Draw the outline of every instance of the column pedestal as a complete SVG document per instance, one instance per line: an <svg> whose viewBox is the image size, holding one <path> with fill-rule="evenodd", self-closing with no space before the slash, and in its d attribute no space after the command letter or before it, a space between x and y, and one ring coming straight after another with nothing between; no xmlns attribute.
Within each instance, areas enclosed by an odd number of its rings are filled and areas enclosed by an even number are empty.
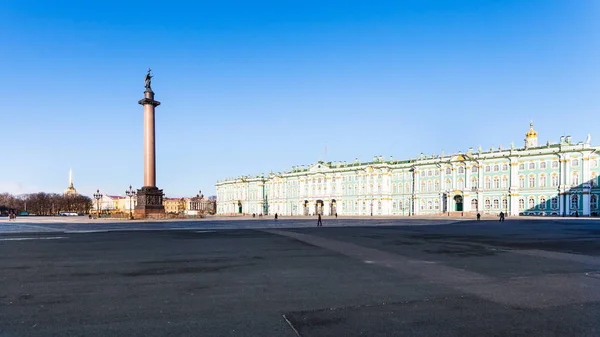
<svg viewBox="0 0 600 337"><path fill-rule="evenodd" d="M142 218L158 218L165 214L165 210L163 204L163 190L157 188L152 186L145 186L138 190L137 191L137 204L134 211L134 217L137 219Z"/></svg>

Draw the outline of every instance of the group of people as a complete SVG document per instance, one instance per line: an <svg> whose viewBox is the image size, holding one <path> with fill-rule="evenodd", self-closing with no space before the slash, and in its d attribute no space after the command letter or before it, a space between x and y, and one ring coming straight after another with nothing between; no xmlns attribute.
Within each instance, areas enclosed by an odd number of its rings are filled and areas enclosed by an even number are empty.
<svg viewBox="0 0 600 337"><path fill-rule="evenodd" d="M11 212L11 213L8 214L9 218L9 221L14 220L16 220L16 213Z"/></svg>
<svg viewBox="0 0 600 337"><path fill-rule="evenodd" d="M505 220L505 213L501 211L499 214L499 222L504 222ZM481 214L478 212L476 216L477 220L479 221L481 218Z"/></svg>
<svg viewBox="0 0 600 337"><path fill-rule="evenodd" d="M323 226L322 219L322 217L320 213L317 214L318 217L317 222L317 226L319 227ZM275 213L274 216L274 220L278 221L278 213ZM337 212L333 215L335 215L335 218L337 218ZM254 218L254 213L253 216ZM261 216L260 214L259 216Z"/></svg>

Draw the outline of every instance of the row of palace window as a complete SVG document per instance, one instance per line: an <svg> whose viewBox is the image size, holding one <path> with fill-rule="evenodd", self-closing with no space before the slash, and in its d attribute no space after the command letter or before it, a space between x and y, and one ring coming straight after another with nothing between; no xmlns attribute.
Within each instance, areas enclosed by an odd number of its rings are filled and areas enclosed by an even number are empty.
<svg viewBox="0 0 600 337"><path fill-rule="evenodd" d="M502 164L488 165L484 166L484 172L491 172L508 171L508 166L507 162ZM571 167L580 167L580 159L571 159ZM426 170L426 176L438 175L438 171L434 169L435 170ZM536 170L536 162L531 162L526 165L529 170ZM541 169L547 169L547 161L541 161L537 166ZM465 174L465 167L462 166L458 166L457 171L458 174ZM559 161L551 161L551 167L555 169L559 168ZM598 167L598 161L594 159L590 163L591 167L594 168ZM471 173L478 173L478 166L471 166ZM451 175L452 171L451 167L447 167L445 170L446 175ZM525 163L519 163L519 170L525 170L526 166Z"/></svg>
<svg viewBox="0 0 600 337"><path fill-rule="evenodd" d="M375 204L371 201L367 203L366 201L363 201L359 203L359 201L343 201L342 203L342 207L343 211L348 211L350 212L363 210L361 211L366 212L368 207L371 211L374 207L376 207L375 209L380 213L382 209L382 202L378 200Z"/></svg>
<svg viewBox="0 0 600 337"><path fill-rule="evenodd" d="M549 205L552 210L557 210L559 207L558 197L550 198L550 206L545 196L542 196L537 200L533 197L528 198L528 209L532 210L536 208L540 210L546 210ZM505 197L500 201L499 197L491 200L486 198L484 201L484 210L492 210L490 209L499 210L500 208L500 203L502 203L502 209L507 211L508 205L508 201ZM438 198L433 201L427 201L421 200L420 207L421 210L439 210L440 202ZM579 195L572 195L570 198L570 209L579 209ZM594 210L598 209L598 195L591 195L590 200L590 208ZM478 199L471 199L471 210L478 210ZM521 211L525 210L525 198L520 198L518 202L519 208ZM393 201L393 209L399 209L403 207L402 201Z"/></svg>
<svg viewBox="0 0 600 337"><path fill-rule="evenodd" d="M519 188L546 188L548 181L547 176L542 173L538 178L534 175L526 176L519 176ZM488 190L495 189L503 189L508 188L508 176L499 177L497 176L492 178L486 177L484 185L484 189ZM373 185L366 185L347 185L345 189L346 195L356 195L362 193L375 193ZM422 181L420 187L420 192L434 192L439 191L439 180L428 181ZM243 190L224 194L225 200L229 200L246 199L246 194ZM275 188L270 188L274 198L285 197L285 191L283 186L280 185ZM327 187L323 185L318 185L312 184L312 195L316 194L327 193ZM571 180L571 184L575 186L580 184L579 172L572 172ZM558 187L559 183L559 178L557 174L553 174L550 178L550 187ZM392 184L392 193L397 194L402 192L402 184ZM288 197L295 197L299 196L298 189L294 187L288 190ZM598 184L597 172L592 172L591 183L592 187L596 187ZM475 177L471 179L471 186L475 189L479 187L479 179ZM251 199L262 198L262 194L257 192L251 191L249 195ZM465 188L463 179L459 178L457 182L457 189L461 190ZM447 178L445 189L449 190L453 189L451 180ZM411 183L405 185L404 193L411 193ZM382 193L382 184L377 184L377 193ZM331 188L333 194L336 190L336 185L332 183ZM305 194L308 194L308 185L305 185Z"/></svg>
<svg viewBox="0 0 600 337"><path fill-rule="evenodd" d="M558 197L554 197L550 199L550 204L545 196L541 196L536 200L535 196L527 199L528 205L528 209L532 210L536 209L545 210L548 208L556 211L559 207ZM378 201L374 206L373 202L362 201L343 201L342 206L344 211L366 211L367 207L372 210L375 205L377 211L381 211L382 207L382 202ZM502 210L507 210L508 202L506 198L492 198L494 199L485 198L483 210L499 210L502 203ZM440 199L428 200L430 201L421 200L420 205L420 210L439 210L440 206ZM409 200L403 201L393 201L392 206L393 210L406 210L409 206ZM570 209L574 210L579 209L579 205L580 199L578 195L571 195L570 200ZM598 210L598 196L593 194L590 198L590 210ZM520 211L525 210L525 198L519 198L518 205ZM471 210L478 210L478 199L471 199Z"/></svg>

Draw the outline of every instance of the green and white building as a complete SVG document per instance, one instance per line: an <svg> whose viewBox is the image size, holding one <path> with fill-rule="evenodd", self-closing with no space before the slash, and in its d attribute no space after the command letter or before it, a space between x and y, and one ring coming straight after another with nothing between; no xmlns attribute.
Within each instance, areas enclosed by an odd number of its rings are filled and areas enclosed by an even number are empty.
<svg viewBox="0 0 600 337"><path fill-rule="evenodd" d="M242 176L217 182L217 214L247 214L312 215L319 213L325 215L360 215L410 216L415 215L495 213L502 211L511 215L576 215L583 216L596 215L600 212L598 200L600 193L598 185L600 146L591 146L589 136L585 142L573 143L570 136L563 136L558 143L538 144L538 136L531 123L530 130L526 133L524 147L516 149L513 144L510 149L470 150L453 155L427 156L422 154L418 159L398 160L391 158L375 157L369 162L319 162L306 166L297 166L286 172L252 176Z"/></svg>

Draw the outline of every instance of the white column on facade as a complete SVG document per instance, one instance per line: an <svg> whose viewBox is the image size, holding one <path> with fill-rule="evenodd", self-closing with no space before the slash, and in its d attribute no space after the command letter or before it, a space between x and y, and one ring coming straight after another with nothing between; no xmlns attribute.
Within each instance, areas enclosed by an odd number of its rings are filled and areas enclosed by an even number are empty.
<svg viewBox="0 0 600 337"><path fill-rule="evenodd" d="M453 164L452 163L451 172L451 182L452 190L456 190L457 188L457 170L455 165Z"/></svg>
<svg viewBox="0 0 600 337"><path fill-rule="evenodd" d="M582 194L581 202L583 203L582 206L582 214L580 215L589 216L590 214L590 195L589 191L587 191Z"/></svg>
<svg viewBox="0 0 600 337"><path fill-rule="evenodd" d="M327 216L331 215L331 208L330 210L331 201L329 200L324 200L323 203L323 215Z"/></svg>
<svg viewBox="0 0 600 337"><path fill-rule="evenodd" d="M416 192L421 190L420 189L420 179L419 177L420 173L417 168L418 167L414 167L413 177L412 194L412 201L410 205L408 206L412 207L412 215L416 215L420 214L420 202L419 193Z"/></svg>
<svg viewBox="0 0 600 337"><path fill-rule="evenodd" d="M511 216L515 216L519 215L519 198L520 192L518 176L519 178L519 167L518 158L512 156L509 161L509 171L510 169L509 178L509 191L510 191L508 200L509 204L509 212L508 212Z"/></svg>
<svg viewBox="0 0 600 337"><path fill-rule="evenodd" d="M570 188L571 182L572 181L570 175L570 159L568 155L566 155L562 158L564 158L564 162L562 163L564 170L564 185L565 189L566 189Z"/></svg>
<svg viewBox="0 0 600 337"><path fill-rule="evenodd" d="M590 216L590 191L591 193L590 178L591 180L589 153L585 153L582 159L582 166L581 175L582 179L581 182L581 186L583 186L583 191L581 200L582 204L582 215L586 216Z"/></svg>
<svg viewBox="0 0 600 337"><path fill-rule="evenodd" d="M581 182L582 183L584 184L589 182L591 178L590 167L590 162L589 153L584 154L584 155L582 159Z"/></svg>

